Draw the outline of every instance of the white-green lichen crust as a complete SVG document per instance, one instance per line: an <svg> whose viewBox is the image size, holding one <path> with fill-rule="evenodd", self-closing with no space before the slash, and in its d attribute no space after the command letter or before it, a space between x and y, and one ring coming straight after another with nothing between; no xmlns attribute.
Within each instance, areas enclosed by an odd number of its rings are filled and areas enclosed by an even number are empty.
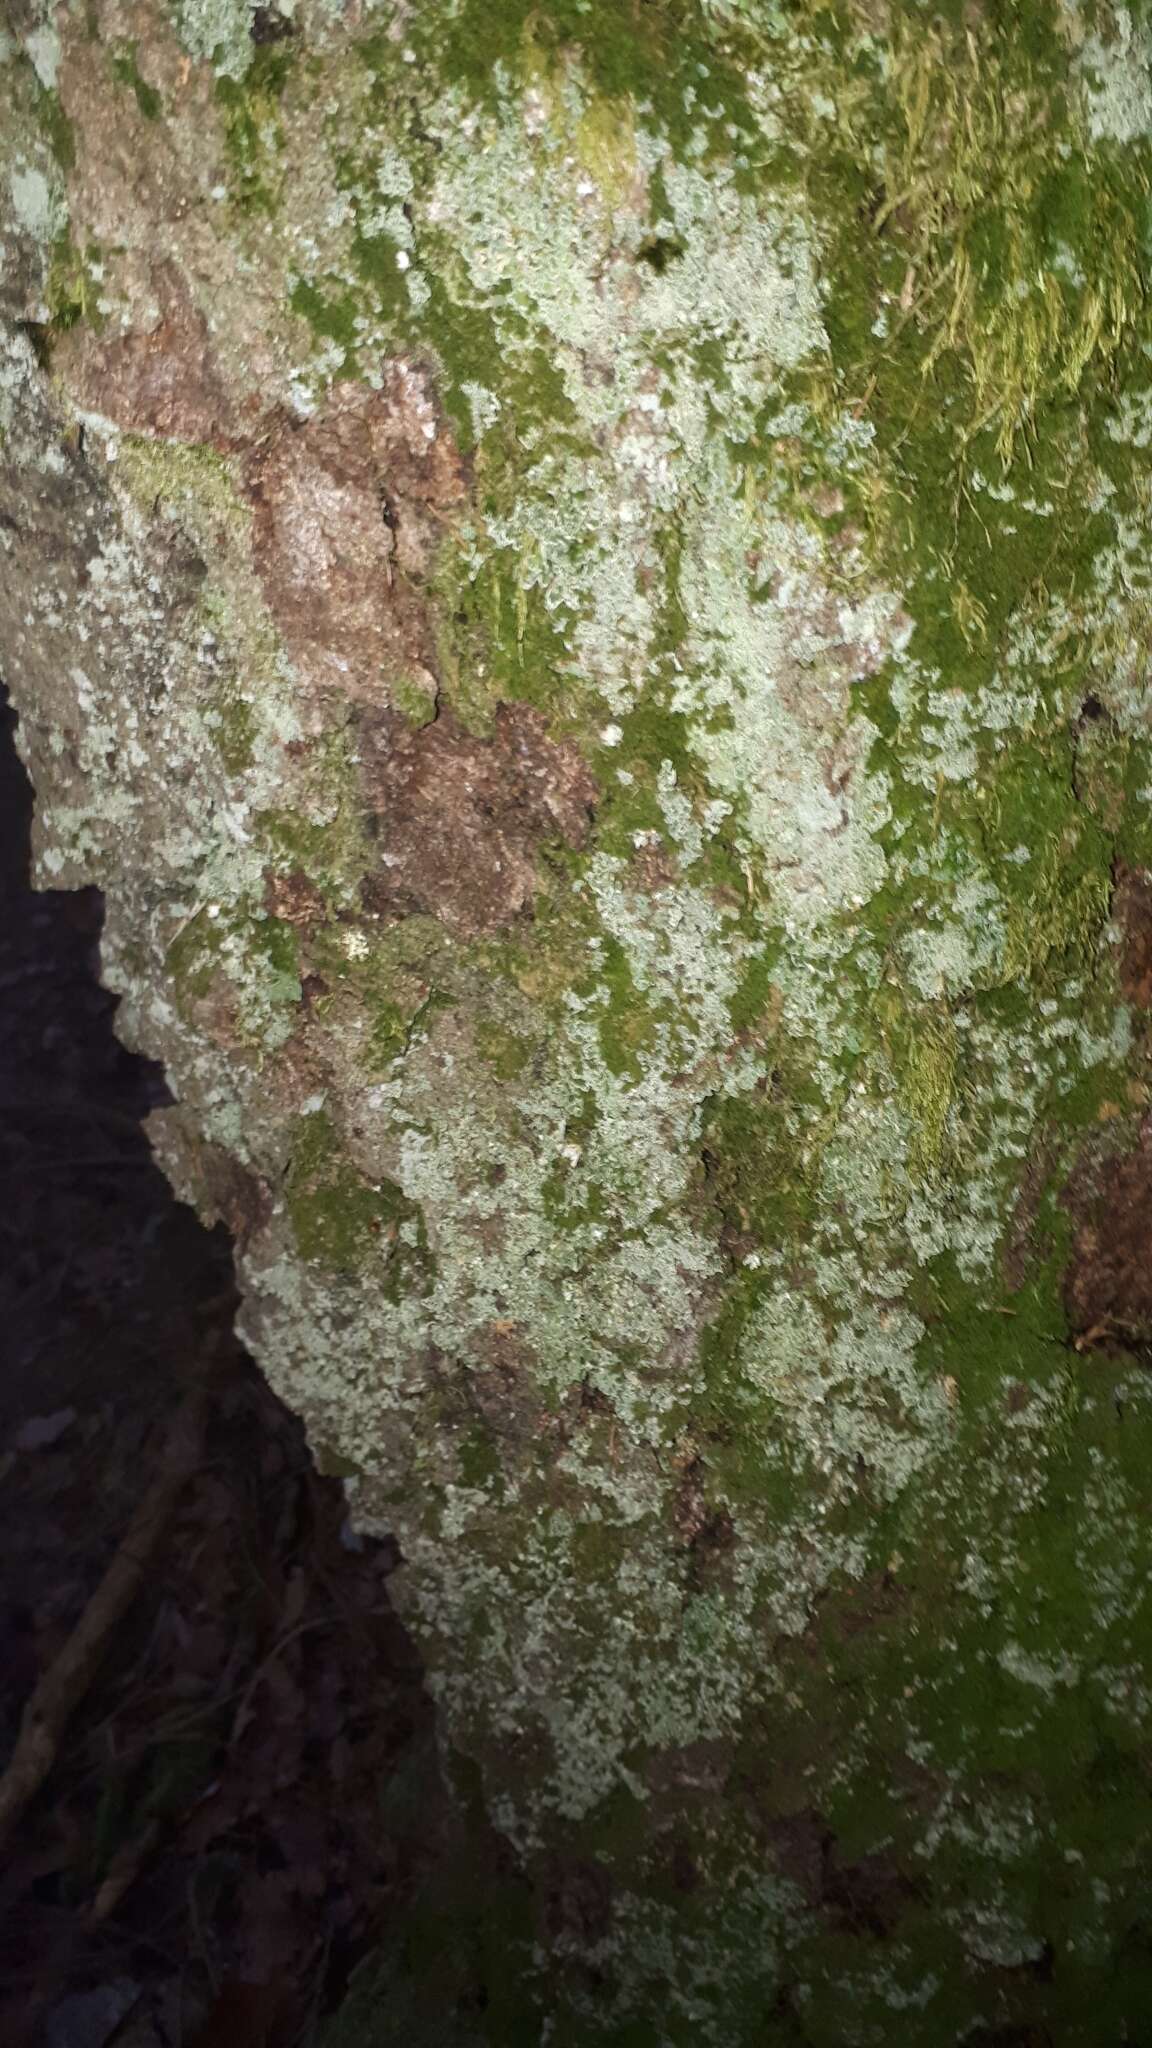
<svg viewBox="0 0 1152 2048"><path fill-rule="evenodd" d="M273 45L253 43L247 7L180 6L133 61L141 199L58 146L79 29L38 27L6 60L22 116L1 165L32 308L0 368L4 460L75 491L76 562L20 564L12 663L39 789L42 879L106 887L105 970L131 1039L165 1060L178 1107L155 1121L172 1177L205 1207L237 1204L244 1333L369 1525L399 1532L398 1598L427 1658L447 1753L478 1762L487 1809L553 1903L516 1998L545 2002L554 2042L942 2043L1060 2016L1069 2042L1123 2039L1145 1999L1139 1837L1152 1623L1145 1486L1152 1406L1138 1328L1071 1331L1066 1283L1072 1162L1132 1149L1148 1099L1147 1034L1126 970L1117 880L1151 862L1148 663L1152 323L1145 300L1151 163L1143 14L1037 9L1026 36L989 14L727 0L381 7L365 26L300 10ZM385 394L396 361L428 381L422 432L451 438L465 483L417 577L436 651L391 688L392 715L488 754L517 706L596 778L587 834L538 835L532 905L464 933L431 902L378 910L389 822L369 804L383 686L312 687L267 569L265 445L288 430L315 449L350 385ZM76 331L162 333L134 265L173 166L192 161L175 79L201 66L225 169L171 225L173 259L230 420L212 445L83 405L84 463L54 429L42 368ZM93 193L135 225L96 248Z"/></svg>

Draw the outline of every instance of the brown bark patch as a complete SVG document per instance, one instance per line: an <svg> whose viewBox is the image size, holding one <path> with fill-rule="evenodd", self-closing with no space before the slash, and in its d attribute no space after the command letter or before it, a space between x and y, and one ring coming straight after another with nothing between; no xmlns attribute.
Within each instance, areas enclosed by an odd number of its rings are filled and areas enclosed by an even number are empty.
<svg viewBox="0 0 1152 2048"><path fill-rule="evenodd" d="M708 1565L730 1551L736 1543L736 1529L729 1509L722 1503L718 1505L709 1499L706 1489L706 1468L700 1456L689 1455L687 1462L682 1462L679 1483L673 1499L673 1519L678 1543L691 1553L693 1581L699 1578Z"/></svg>
<svg viewBox="0 0 1152 2048"><path fill-rule="evenodd" d="M533 1375L537 1355L517 1324L495 1321L483 1327L474 1344L481 1363L467 1370L467 1387L470 1406L488 1428L497 1444L526 1446L552 1430L552 1419Z"/></svg>
<svg viewBox="0 0 1152 2048"><path fill-rule="evenodd" d="M222 1220L241 1251L264 1231L272 1217L274 1204L271 1188L265 1180L215 1144L200 1137L188 1115L176 1106L155 1112L151 1121L162 1134L166 1167L178 1186L196 1190L196 1204L202 1222L210 1225Z"/></svg>
<svg viewBox="0 0 1152 2048"><path fill-rule="evenodd" d="M163 264L153 273L154 319L107 338L80 324L62 334L54 347L53 366L77 404L104 417L128 432L187 443L226 442L237 426L234 410L218 371L207 322L193 302L186 283L173 264Z"/></svg>
<svg viewBox="0 0 1152 2048"><path fill-rule="evenodd" d="M335 387L325 408L303 424L283 415L245 459L245 486L253 506L256 567L287 652L307 681L361 701L387 703L390 681L413 680L434 697L436 660L432 626L422 591L447 519L467 495L463 465L422 369L396 359L388 363L380 391L348 382Z"/></svg>
<svg viewBox="0 0 1152 2048"><path fill-rule="evenodd" d="M530 908L537 886L536 854L541 842L552 838L577 848L584 843L599 789L576 747L549 738L542 714L523 704L500 705L491 737L477 737L462 727L448 710L430 725L411 730L399 716L389 713L366 724L362 740L366 794L377 820L380 866L364 887L368 908L396 917L419 912L437 916L456 936L471 937L494 933Z"/></svg>
<svg viewBox="0 0 1152 2048"><path fill-rule="evenodd" d="M604 1866L589 1857L557 1858L551 1858L545 1881L543 1904L544 1925L551 1940L570 1950L590 1948L606 1938L612 1925L612 1883Z"/></svg>
<svg viewBox="0 0 1152 2048"><path fill-rule="evenodd" d="M834 1922L844 1933L884 1940L894 1932L901 1917L913 1905L924 1901L924 1889L907 1877L892 1858L882 1852L867 1853L854 1864L841 1865L833 1849L824 1874L822 1904Z"/></svg>
<svg viewBox="0 0 1152 2048"><path fill-rule="evenodd" d="M265 871L264 906L270 916L304 929L310 929L325 920L325 905L321 891L299 868L285 873Z"/></svg>
<svg viewBox="0 0 1152 2048"><path fill-rule="evenodd" d="M680 881L681 871L679 859L653 834L646 836L629 861L627 872L627 885L637 893L656 894Z"/></svg>
<svg viewBox="0 0 1152 2048"><path fill-rule="evenodd" d="M1036 1255L1035 1228L1046 1188L1050 1182L1057 1163L1057 1148L1051 1136L1042 1136L1034 1145L1026 1165L1001 1253L1001 1268L1005 1283L1014 1292L1024 1285Z"/></svg>
<svg viewBox="0 0 1152 2048"><path fill-rule="evenodd" d="M804 1808L767 1818L763 1830L774 1863L781 1875L799 1891L807 1906L822 1913L840 1932L882 1940L890 1936L908 1908L925 1900L924 1887L905 1874L893 1857L882 1852L871 1852L852 1863L842 1861L837 1837L819 1810Z"/></svg>
<svg viewBox="0 0 1152 2048"><path fill-rule="evenodd" d="M1079 1350L1110 1341L1147 1342L1152 1336L1152 1118L1144 1119L1134 1149L1119 1157L1087 1159L1073 1174L1063 1201L1076 1222L1073 1249L1065 1277L1065 1298L1070 1328Z"/></svg>
<svg viewBox="0 0 1152 2048"><path fill-rule="evenodd" d="M801 1810L769 1818L764 1825L764 1831L776 1869L799 1893L811 1909L820 1905L823 1895L827 1859L834 1840L833 1833L822 1815L814 1809Z"/></svg>

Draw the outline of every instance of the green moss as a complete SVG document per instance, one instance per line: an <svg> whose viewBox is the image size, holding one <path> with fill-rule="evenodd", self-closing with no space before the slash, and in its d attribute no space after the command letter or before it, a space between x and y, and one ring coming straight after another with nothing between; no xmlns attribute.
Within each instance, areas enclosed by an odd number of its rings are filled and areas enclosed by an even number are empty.
<svg viewBox="0 0 1152 2048"><path fill-rule="evenodd" d="M536 82L561 71L567 51L578 48L597 95L629 112L636 103L650 105L674 143L686 142L701 119L694 106L707 110L704 125L718 150L728 144L730 128L758 140L758 132L749 110L742 66L750 60L752 45L734 27L724 39L698 0L657 0L643 9L620 8L605 0L514 0L497 10L483 6L482 0L460 0L433 17L417 41L428 59L481 103L493 101L500 64Z"/></svg>
<svg viewBox="0 0 1152 2048"><path fill-rule="evenodd" d="M909 1164L914 1176L939 1171L944 1162L949 1118L956 1086L959 1048L957 1029L948 1011L942 1007L916 1010L892 1001L890 990L886 990L877 1010L888 1026L884 1031L885 1049L899 1081L902 1102L912 1126ZM955 1161L956 1171L963 1172L963 1161Z"/></svg>
<svg viewBox="0 0 1152 2048"><path fill-rule="evenodd" d="M312 1448L317 1469L322 1475L339 1478L354 1478L362 1472L362 1467L324 1440L314 1441Z"/></svg>
<svg viewBox="0 0 1152 2048"><path fill-rule="evenodd" d="M341 1136L324 1111L316 1111L298 1120L285 1183L286 1204L300 1254L305 1259L342 1271L355 1271L370 1261L384 1266L386 1291L392 1299L426 1283L431 1267L420 1210L395 1183L386 1180L370 1185L349 1163Z"/></svg>
<svg viewBox="0 0 1152 2048"><path fill-rule="evenodd" d="M370 1058L372 1071L382 1071L407 1048L414 1013L407 1012L398 1004L384 1000L374 1006L370 1032Z"/></svg>
<svg viewBox="0 0 1152 2048"><path fill-rule="evenodd" d="M409 303L403 272L397 260L400 245L386 234L368 235L357 233L352 241L352 258L358 273L370 293L369 302L381 318L401 334L409 327Z"/></svg>
<svg viewBox="0 0 1152 2048"><path fill-rule="evenodd" d="M50 330L61 333L83 322L97 329L103 325L103 317L98 306L99 288L96 274L100 264L100 248L95 242L89 242L81 252L73 242L70 233L66 229L53 243L45 285L45 297L48 308Z"/></svg>
<svg viewBox="0 0 1152 2048"><path fill-rule="evenodd" d="M689 722L684 714L669 708L665 695L658 683L645 691L625 716L620 751L622 760L642 762L655 773L664 761L670 762L681 780L691 788L701 780L699 764L692 746Z"/></svg>
<svg viewBox="0 0 1152 2048"><path fill-rule="evenodd" d="M356 321L358 308L354 296L339 287L339 280L330 280L336 285L338 295L327 296L314 282L299 278L291 288L290 303L293 311L306 321L316 335L322 339L337 342L346 351L343 367L350 375L356 372L355 346L358 336Z"/></svg>
<svg viewBox="0 0 1152 2048"><path fill-rule="evenodd" d="M266 964L267 971L262 992L267 1000L276 1003L297 1004L301 998L298 934L292 925L272 916L255 919L252 937L252 958Z"/></svg>
<svg viewBox="0 0 1152 2048"><path fill-rule="evenodd" d="M218 906L203 905L188 918L167 949L165 965L177 1003L185 1015L195 1018L195 1005L208 995L223 995L234 1019L239 1043L256 1047L282 1035L278 1022L284 1010L296 1007L302 996L297 932L291 925L240 904L222 912Z"/></svg>
<svg viewBox="0 0 1152 2048"><path fill-rule="evenodd" d="M220 689L212 708L206 715L225 770L230 776L241 776L252 766L258 727L257 718L252 702L234 685Z"/></svg>
<svg viewBox="0 0 1152 2048"><path fill-rule="evenodd" d="M65 174L74 170L76 161L76 144L73 123L64 108L58 92L43 85L37 77L35 84L39 125L44 133L58 165Z"/></svg>
<svg viewBox="0 0 1152 2048"><path fill-rule="evenodd" d="M246 544L250 529L250 511L239 496L228 459L206 444L166 442L149 436L124 433L118 441L117 478L146 511L161 509L190 521L196 535L216 536L222 533L231 540Z"/></svg>
<svg viewBox="0 0 1152 2048"><path fill-rule="evenodd" d="M312 929L307 942L308 966L327 990L313 997L328 1030L337 1036L352 1031L367 1072L383 1074L451 1002L454 952L442 929L433 920L414 917L395 927L361 926L340 915Z"/></svg>
<svg viewBox="0 0 1152 2048"><path fill-rule="evenodd" d="M476 1025L476 1048L501 1080L510 1081L518 1079L523 1073L537 1049L533 1041L507 1028L494 1019L481 1016Z"/></svg>
<svg viewBox="0 0 1152 2048"><path fill-rule="evenodd" d="M490 1431L477 1423L456 1444L456 1454L460 1483L465 1486L490 1491L494 1486L499 1488L502 1477L502 1467L499 1450Z"/></svg>
<svg viewBox="0 0 1152 2048"><path fill-rule="evenodd" d="M306 871L325 860L325 827L323 823L299 816L295 811L270 810L259 813L256 821L262 836L285 865L302 868Z"/></svg>
<svg viewBox="0 0 1152 2048"><path fill-rule="evenodd" d="M606 999L596 1021L601 1051L606 1065L613 1074L639 1079L643 1071L643 1053L652 1043L654 1023L650 1008L636 986L627 954L619 940L609 935L604 939L601 964L596 977L598 988L606 992Z"/></svg>
<svg viewBox="0 0 1152 2048"><path fill-rule="evenodd" d="M243 210L273 214L277 203L281 173L277 159L284 142L278 107L296 58L292 38L257 45L242 79L218 74L214 81L214 94L222 117L225 149L234 199Z"/></svg>
<svg viewBox="0 0 1152 2048"><path fill-rule="evenodd" d="M782 1071L773 1068L751 1096L730 1096L716 1101L705 1121L702 1143L704 1193L719 1210L729 1231L739 1240L775 1248L803 1230L812 1217L815 1192L810 1165L798 1146L795 1124L788 1112L788 1090Z"/></svg>
<svg viewBox="0 0 1152 2048"><path fill-rule="evenodd" d="M140 113L147 120L158 120L163 112L162 95L145 80L139 70L136 53L138 45L133 41L112 46L109 55L109 62L114 77L133 92Z"/></svg>
<svg viewBox="0 0 1152 2048"><path fill-rule="evenodd" d="M1054 9L1036 8L1031 39L987 17L978 25L927 25L911 10L894 18L889 62L858 97L840 135L851 157L825 169L872 226L871 250L853 222L842 224L844 262L829 266L835 283L829 325L842 374L869 355L874 383L903 381L918 410L940 407L924 386L949 357L963 362L962 382L949 381L953 401L947 430L965 442L987 429L1006 460L1020 431L1032 432L1041 410L1078 391L1090 363L1095 376L1108 369L1145 301L1140 254L1147 208L1147 166L1131 158L1125 168L1092 163L1067 137L1076 130L1065 87L1066 61ZM868 342L887 291L890 338L880 349ZM920 391L900 366L917 356ZM871 158L882 166L877 175L860 170Z"/></svg>
<svg viewBox="0 0 1152 2048"><path fill-rule="evenodd" d="M564 615L551 613L543 588L523 582L523 567L514 556L489 556L478 571L465 566L465 558L446 554L436 576L439 660L443 694L463 723L478 733L489 732L498 703L521 701L562 712L570 699L565 673L567 650Z"/></svg>
<svg viewBox="0 0 1152 2048"><path fill-rule="evenodd" d="M1123 767L1123 802L1116 828L1115 842L1118 856L1133 866L1152 867L1152 805L1146 793L1152 788L1152 750L1146 741L1138 740L1130 743L1125 752Z"/></svg>
<svg viewBox="0 0 1152 2048"><path fill-rule="evenodd" d="M213 974L223 948L225 934L219 923L208 918L204 909L199 909L186 922L167 948L165 959L166 968L179 998L195 999L207 994L212 984Z"/></svg>
<svg viewBox="0 0 1152 2048"><path fill-rule="evenodd" d="M400 677L392 680L389 685L389 691L392 702L413 727L421 728L434 721L437 714L438 696L429 687L426 679L417 680L413 678Z"/></svg>
<svg viewBox="0 0 1152 2048"><path fill-rule="evenodd" d="M361 794L353 733L343 726L320 735L299 760L292 805L259 811L252 822L268 854L269 864L284 871L301 871L333 905L357 912L360 906L360 885L375 863Z"/></svg>

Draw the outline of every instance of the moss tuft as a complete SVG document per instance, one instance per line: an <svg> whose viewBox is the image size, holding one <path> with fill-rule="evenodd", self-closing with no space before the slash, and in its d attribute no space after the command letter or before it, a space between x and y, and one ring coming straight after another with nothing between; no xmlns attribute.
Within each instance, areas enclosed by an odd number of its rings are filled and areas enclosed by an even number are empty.
<svg viewBox="0 0 1152 2048"><path fill-rule="evenodd" d="M393 1300L427 1280L431 1268L421 1213L396 1184L387 1180L369 1184L350 1164L339 1132L323 1110L302 1117L297 1125L285 1185L287 1208L301 1257L341 1271L355 1271L371 1261L385 1266L385 1293Z"/></svg>
<svg viewBox="0 0 1152 2048"><path fill-rule="evenodd" d="M296 58L292 39L257 45L243 78L217 75L213 91L223 119L225 148L235 201L242 210L272 214L276 205L281 174L277 160L284 142L278 106Z"/></svg>
<svg viewBox="0 0 1152 2048"><path fill-rule="evenodd" d="M133 41L112 46L109 55L109 62L114 77L133 92L140 113L147 120L154 121L161 118L163 111L162 95L145 80L140 71L137 60L137 44Z"/></svg>

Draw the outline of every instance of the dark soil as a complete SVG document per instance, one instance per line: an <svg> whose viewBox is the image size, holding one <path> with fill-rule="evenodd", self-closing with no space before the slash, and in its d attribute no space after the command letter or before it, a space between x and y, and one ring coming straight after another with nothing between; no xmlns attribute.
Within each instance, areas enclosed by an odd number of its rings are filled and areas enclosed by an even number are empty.
<svg viewBox="0 0 1152 2048"><path fill-rule="evenodd" d="M231 1333L234 1292L229 1243L176 1201L151 1157L141 1119L166 1097L161 1073L116 1043L113 1002L97 981L101 905L96 891L33 893L27 876L31 794L14 750L12 717L0 706L0 1662L0 1766L11 1750L29 1692L58 1655L105 1570L159 1461L171 1418L196 1382L210 1385L204 1459L179 1496L168 1534L126 1616L110 1634L96 1678L67 1722L49 1778L9 1842L0 1871L0 2042L19 2048L291 2048L312 2040L360 1956L378 1943L438 1850L445 1815L434 1758L432 1715L416 1655L390 1609L387 1581L396 1553L351 1532L339 1483L316 1474L297 1421L277 1402Z"/></svg>

